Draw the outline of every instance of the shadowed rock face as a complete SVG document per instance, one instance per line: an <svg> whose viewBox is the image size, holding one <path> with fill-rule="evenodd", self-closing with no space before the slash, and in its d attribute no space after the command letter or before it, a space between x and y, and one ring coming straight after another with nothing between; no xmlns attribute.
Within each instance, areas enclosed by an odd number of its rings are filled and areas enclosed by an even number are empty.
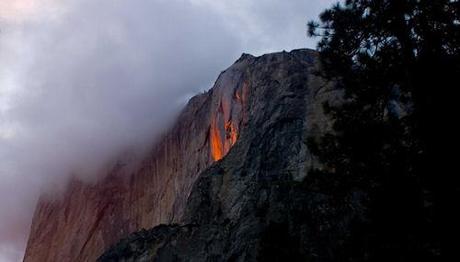
<svg viewBox="0 0 460 262"><path fill-rule="evenodd" d="M330 199L310 188L306 180L308 171L317 164L307 147L307 138L321 133L330 128L330 122L325 119L321 106L325 100L338 101L339 94L313 73L317 68L317 54L307 50L299 50L289 53L283 52L250 59L251 63L247 66L245 82L249 86L243 114L244 124L240 126L238 140L226 156L202 172L195 183L181 219L176 224L159 226L130 235L105 252L98 261L315 261L327 261L328 249L321 230L334 235L340 240L345 230L334 231L336 226L347 228L348 221L337 219L337 225L328 225L336 211L328 207ZM357 195L354 207L359 208L360 199Z"/></svg>
<svg viewBox="0 0 460 262"><path fill-rule="evenodd" d="M93 261L118 240L127 237L101 256L100 261L149 261L153 259L164 260L202 261L213 260L252 261L271 254L275 238L290 246L277 255L299 255L289 249L304 244L301 233L310 230L308 226L289 223L299 218L293 215L303 210L297 191L308 172L315 164L314 157L310 154L306 144L307 138L328 128L329 123L322 112L322 102L336 98L337 94L312 72L318 69L316 52L308 50L298 50L288 53L284 52L255 57L245 54L232 66L221 74L210 92L193 97L173 127L142 162L140 169L130 175L119 165L104 179L94 185L86 185L76 181L72 182L66 194L59 200L40 199L35 215L24 261ZM144 228L154 228L134 233Z"/></svg>

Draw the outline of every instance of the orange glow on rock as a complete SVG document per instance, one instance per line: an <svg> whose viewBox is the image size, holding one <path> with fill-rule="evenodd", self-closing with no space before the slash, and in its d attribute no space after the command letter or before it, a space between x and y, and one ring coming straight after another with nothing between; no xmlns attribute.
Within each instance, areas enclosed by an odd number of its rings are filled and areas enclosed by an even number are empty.
<svg viewBox="0 0 460 262"><path fill-rule="evenodd" d="M238 131L236 126L231 120L226 123L224 127L225 135L222 137L219 126L218 127L217 122L214 118L211 123L210 130L210 148L212 159L215 161L222 159L228 152L232 146L236 143L238 136Z"/></svg>
<svg viewBox="0 0 460 262"><path fill-rule="evenodd" d="M227 139L230 139L230 146L233 146L236 142L238 135L236 128L233 122L231 121L230 121L226 123L225 128L227 136Z"/></svg>
<svg viewBox="0 0 460 262"><path fill-rule="evenodd" d="M234 145L239 137L240 124L245 121L246 117L243 109L246 105L248 88L248 83L243 83L243 85L232 92L221 93L219 99L215 104L211 118L209 130L209 135L208 142L209 140L210 159L213 161L219 161L225 156Z"/></svg>
<svg viewBox="0 0 460 262"><path fill-rule="evenodd" d="M211 155L214 161L217 161L223 158L223 144L220 135L219 131L216 125L215 120L213 120L211 124L210 131L210 143Z"/></svg>

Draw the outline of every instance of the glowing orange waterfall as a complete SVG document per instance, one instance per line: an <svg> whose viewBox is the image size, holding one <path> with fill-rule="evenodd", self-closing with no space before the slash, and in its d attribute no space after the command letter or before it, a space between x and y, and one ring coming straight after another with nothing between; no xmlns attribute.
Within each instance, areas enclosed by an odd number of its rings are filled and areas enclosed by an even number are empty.
<svg viewBox="0 0 460 262"><path fill-rule="evenodd" d="M222 159L228 152L232 146L236 143L238 136L238 130L236 125L230 120L226 122L224 127L220 127L217 123L219 122L214 118L211 123L210 130L210 148L212 159L215 161ZM222 130L226 133L222 134L221 130Z"/></svg>
<svg viewBox="0 0 460 262"><path fill-rule="evenodd" d="M245 121L245 115L243 111L247 99L248 85L247 83L243 83L239 88L234 89L229 92L220 90L219 100L216 101L213 114L212 115L210 123L209 135L210 157L213 161L217 161L223 158L229 151L236 142L239 136L240 124Z"/></svg>
<svg viewBox="0 0 460 262"><path fill-rule="evenodd" d="M223 155L224 155L223 150L223 145L219 130L216 124L216 119L214 118L211 123L210 132L210 143L211 155L214 161L218 161L218 160L222 159Z"/></svg>

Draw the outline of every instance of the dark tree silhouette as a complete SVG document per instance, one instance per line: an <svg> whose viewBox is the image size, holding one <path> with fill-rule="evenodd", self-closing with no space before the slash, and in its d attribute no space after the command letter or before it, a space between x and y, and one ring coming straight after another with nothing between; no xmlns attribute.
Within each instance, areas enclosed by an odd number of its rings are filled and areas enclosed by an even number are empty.
<svg viewBox="0 0 460 262"><path fill-rule="evenodd" d="M337 88L344 90L345 102L340 105L325 105L325 109L335 120L333 131L319 139L309 141L310 145L325 165L323 169L313 171L312 177L330 177L335 181L336 188L327 187L331 194L349 194L358 190L366 192L369 202L366 214L367 222L360 224L349 239L351 245L360 251L344 255L343 260L375 260L390 261L435 260L446 254L450 242L441 241L441 233L448 233L456 237L454 227L449 228L449 232L442 232L444 226L458 224L458 217L450 213L450 225L446 210L456 210L459 188L454 174L446 169L451 158L446 157L446 143L449 143L447 123L454 121L449 114L460 72L460 2L455 0L346 0L335 5L321 14L319 22L310 21L308 31L310 36L321 37L318 47L324 69L321 73L327 79L335 81Z"/></svg>

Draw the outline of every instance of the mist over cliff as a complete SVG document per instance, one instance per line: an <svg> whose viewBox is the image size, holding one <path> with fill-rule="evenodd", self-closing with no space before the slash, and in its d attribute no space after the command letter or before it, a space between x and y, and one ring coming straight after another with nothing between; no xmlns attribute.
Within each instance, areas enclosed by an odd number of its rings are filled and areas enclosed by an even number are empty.
<svg viewBox="0 0 460 262"><path fill-rule="evenodd" d="M158 134L167 128L189 96L210 87L218 72L227 66L243 51L258 54L268 51L301 47L308 43L304 37L305 23L308 17L314 17L330 1L243 1L213 1L201 0L179 1L156 1L138 0L126 2L105 0L97 1L56 1L14 0L0 4L0 209L0 261L15 261L21 256L36 200L41 192L64 188L69 177L76 175L87 181L94 181L95 175L105 169L109 163L128 150L138 151L149 146ZM282 19L288 15L294 19Z"/></svg>
<svg viewBox="0 0 460 262"><path fill-rule="evenodd" d="M110 1L75 1L58 19L22 25L19 31L7 28L2 37L2 67L2 85L8 89L8 82L12 82L10 92L2 106L7 108L2 111L1 168L2 182L0 186L0 243L14 238L23 243L37 195L41 192L61 188L72 174L91 181L120 151L149 145L158 133L162 131L174 117L189 93L196 93L210 84L210 76L216 74L225 62L228 55L235 52L238 43L221 22L208 23L204 12L190 5L184 6L178 2L168 4L159 2L154 7L150 1L138 1L137 5L114 4ZM184 14L176 17L173 28L162 27L177 12ZM202 38L204 34L219 34L218 38L210 39L204 43L196 40ZM7 72L14 70L14 75Z"/></svg>

